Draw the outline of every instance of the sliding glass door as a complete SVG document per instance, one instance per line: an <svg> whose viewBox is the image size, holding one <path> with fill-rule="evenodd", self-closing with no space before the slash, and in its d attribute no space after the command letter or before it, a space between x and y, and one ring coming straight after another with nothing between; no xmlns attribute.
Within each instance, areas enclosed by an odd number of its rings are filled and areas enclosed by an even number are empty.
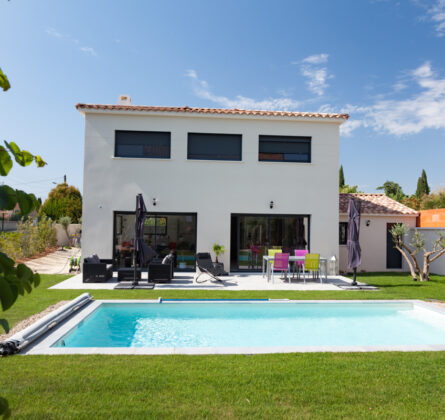
<svg viewBox="0 0 445 420"><path fill-rule="evenodd" d="M144 230L144 241L155 250L159 258L162 258L173 250L175 255L175 269L181 271L194 271L195 267L196 239L196 222L197 216L193 213L149 213L146 219ZM133 255L135 224L135 216L134 212L114 212L114 264L118 267L131 266Z"/></svg>
<svg viewBox="0 0 445 420"><path fill-rule="evenodd" d="M309 249L309 223L310 217L307 215L265 215L233 214L231 218L231 271L256 271L261 269L263 255L267 255L269 249L282 249L283 252L288 252L293 255L295 249Z"/></svg>

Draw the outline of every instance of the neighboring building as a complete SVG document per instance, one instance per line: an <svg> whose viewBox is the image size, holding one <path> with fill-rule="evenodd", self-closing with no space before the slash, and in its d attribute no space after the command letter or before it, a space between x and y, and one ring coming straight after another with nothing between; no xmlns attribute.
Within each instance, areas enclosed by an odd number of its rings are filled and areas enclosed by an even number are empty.
<svg viewBox="0 0 445 420"><path fill-rule="evenodd" d="M440 209L422 210L419 211L419 215L417 219L417 227L426 228L445 228L445 207Z"/></svg>
<svg viewBox="0 0 445 420"><path fill-rule="evenodd" d="M359 239L362 252L362 263L358 270L368 272L391 271L407 271L408 268L400 253L393 245L392 237L389 231L394 224L403 223L413 229L416 225L416 220L418 213L414 210L382 194L359 194L340 194L340 233L339 237L340 249L340 271L345 272L352 271L347 268L347 248L346 244L348 219L347 212L350 197L361 204L361 214Z"/></svg>
<svg viewBox="0 0 445 420"><path fill-rule="evenodd" d="M339 126L348 118L348 114L333 114L177 107L132 106L128 97L120 98L120 105L99 105L77 104L77 108L85 117L85 145L82 249L84 257L96 252L101 258L114 258L116 265L128 264L131 258L136 194L142 193L150 216L146 222L145 240L162 256L175 248L177 255L177 269L194 270L194 256L197 251L211 251L214 243L224 245L226 250L221 259L231 271L261 270L262 254L270 247L280 247L284 249L307 248L324 256L339 255L338 236L338 209Z"/></svg>

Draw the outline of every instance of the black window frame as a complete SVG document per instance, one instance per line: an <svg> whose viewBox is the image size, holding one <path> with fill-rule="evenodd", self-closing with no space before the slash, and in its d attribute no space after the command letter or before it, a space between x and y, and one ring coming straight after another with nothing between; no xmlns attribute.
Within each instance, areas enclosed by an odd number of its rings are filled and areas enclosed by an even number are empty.
<svg viewBox="0 0 445 420"><path fill-rule="evenodd" d="M347 245L348 226L348 222L339 222L339 245Z"/></svg>
<svg viewBox="0 0 445 420"><path fill-rule="evenodd" d="M134 159L132 158L147 159L171 159L171 131L157 131L149 130L151 131L141 130L115 130L115 138L114 157L123 158L127 158ZM168 134L168 156L149 156L145 155L125 156L118 155L117 150L118 152L118 140L117 142L118 133L136 133L153 134L151 133L160 134Z"/></svg>
<svg viewBox="0 0 445 420"><path fill-rule="evenodd" d="M243 134L223 133L219 133L187 132L187 160L212 160L233 162L237 162L242 161L242 140ZM190 152L190 144L191 140L190 136L194 135L199 136L231 136L239 138L239 159L229 159L225 157L214 157L210 156L200 157L191 157Z"/></svg>
<svg viewBox="0 0 445 420"><path fill-rule="evenodd" d="M304 136L268 135L263 134L259 135L258 148L258 161L263 162L275 162L300 163L312 163L312 137L308 136ZM287 143L304 143L309 145L308 160L301 160L301 161L281 159L267 159L261 158L261 144L266 142ZM285 155L283 152L283 156Z"/></svg>

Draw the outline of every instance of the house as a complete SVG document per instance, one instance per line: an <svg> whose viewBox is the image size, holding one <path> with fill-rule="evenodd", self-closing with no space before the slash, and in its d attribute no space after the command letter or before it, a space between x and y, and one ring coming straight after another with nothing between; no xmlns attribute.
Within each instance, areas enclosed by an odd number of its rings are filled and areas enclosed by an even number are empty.
<svg viewBox="0 0 445 420"><path fill-rule="evenodd" d="M224 245L226 252L219 258L230 271L261 270L262 256L271 246L286 249L305 248L329 257L338 254L338 208L339 126L348 119L348 114L337 114L178 107L133 106L129 97L121 97L117 105L78 104L76 108L85 118L85 141L83 221L83 257L96 253L102 258L113 258L116 266L129 265L131 261L134 226L135 197L139 192L143 194L149 215L145 224L145 241L162 256L172 249L176 252L177 270L195 270L195 252L211 251L214 243Z"/></svg>
<svg viewBox="0 0 445 420"><path fill-rule="evenodd" d="M393 245L392 237L389 231L394 224L403 223L411 228L415 228L418 212L382 194L359 194L340 194L339 206L340 212L339 238L340 250L340 257L339 264L341 273L349 271L347 265L348 252L346 244L347 238L348 206L350 198L361 204L360 235L360 244L362 252L362 263L358 270L368 272L391 271L409 271L400 253Z"/></svg>

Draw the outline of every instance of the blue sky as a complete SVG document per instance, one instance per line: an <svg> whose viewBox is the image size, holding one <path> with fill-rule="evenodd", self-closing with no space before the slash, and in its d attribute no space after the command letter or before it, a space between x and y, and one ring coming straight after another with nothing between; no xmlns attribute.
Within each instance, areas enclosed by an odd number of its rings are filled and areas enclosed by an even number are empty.
<svg viewBox="0 0 445 420"><path fill-rule="evenodd" d="M82 189L84 119L75 109L75 103L116 103L120 94L130 94L134 104L223 107L348 112L352 118L343 126L341 138L341 159L348 184L357 184L365 192L372 192L387 179L399 182L407 193L413 193L421 170L425 168L432 189L445 188L445 0L369 0L217 1L174 1L0 0L0 66L9 77L12 87L8 92L0 94L1 139L15 141L22 147L41 155L49 164L43 169L17 167L2 181L45 198L50 189L66 175L69 183Z"/></svg>

